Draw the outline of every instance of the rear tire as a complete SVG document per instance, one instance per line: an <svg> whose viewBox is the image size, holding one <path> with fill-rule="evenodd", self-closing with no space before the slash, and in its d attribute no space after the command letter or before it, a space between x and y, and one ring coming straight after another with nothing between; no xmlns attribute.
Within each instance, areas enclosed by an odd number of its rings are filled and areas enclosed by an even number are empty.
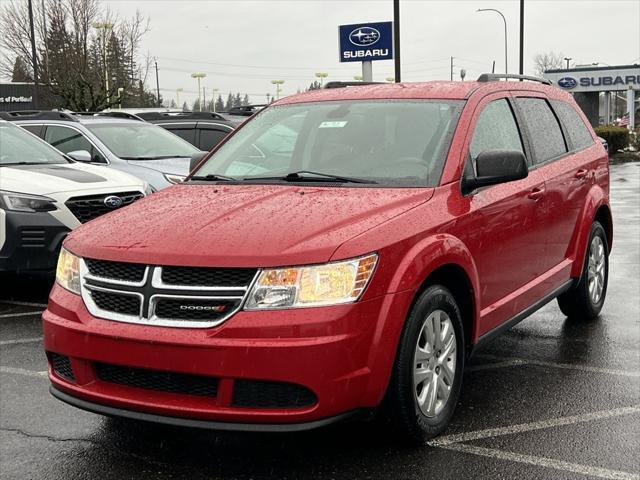
<svg viewBox="0 0 640 480"><path fill-rule="evenodd" d="M571 318L589 320L596 318L599 314L603 306L607 292L609 263L608 253L609 253L606 233L603 227L598 221L594 221L587 246L582 273L577 285L573 288L558 297L558 304L562 313Z"/></svg>
<svg viewBox="0 0 640 480"><path fill-rule="evenodd" d="M465 351L463 327L460 311L451 292L443 286L436 285L429 287L419 296L406 321L400 341L386 400L388 409L387 413L395 430L410 441L422 444L427 440L440 434L447 426L453 414L459 398L464 367Z"/></svg>

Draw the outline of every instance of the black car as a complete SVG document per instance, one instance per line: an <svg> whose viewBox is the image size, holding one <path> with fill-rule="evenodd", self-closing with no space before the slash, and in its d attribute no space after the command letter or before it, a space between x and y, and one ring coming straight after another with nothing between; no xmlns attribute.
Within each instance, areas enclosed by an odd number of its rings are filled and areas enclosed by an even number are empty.
<svg viewBox="0 0 640 480"><path fill-rule="evenodd" d="M135 116L150 123L156 124L166 129L182 138L203 151L209 151L221 141L228 134L235 129L238 123L228 120L218 113L208 112L142 112Z"/></svg>

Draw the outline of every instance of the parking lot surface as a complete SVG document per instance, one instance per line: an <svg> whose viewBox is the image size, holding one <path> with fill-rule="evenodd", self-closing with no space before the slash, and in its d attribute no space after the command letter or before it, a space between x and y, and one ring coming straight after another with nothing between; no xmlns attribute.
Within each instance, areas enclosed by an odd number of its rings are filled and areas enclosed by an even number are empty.
<svg viewBox="0 0 640 480"><path fill-rule="evenodd" d="M354 422L297 434L233 434L163 426L106 418L69 407L49 396L39 316L45 305L51 278L0 278L0 476L4 479L95 479L342 478L485 478L640 479L640 163L611 166L614 237L608 295L602 315L593 323L564 318L554 301L480 351L468 364L461 401L447 433L421 448L403 446L376 423Z"/></svg>

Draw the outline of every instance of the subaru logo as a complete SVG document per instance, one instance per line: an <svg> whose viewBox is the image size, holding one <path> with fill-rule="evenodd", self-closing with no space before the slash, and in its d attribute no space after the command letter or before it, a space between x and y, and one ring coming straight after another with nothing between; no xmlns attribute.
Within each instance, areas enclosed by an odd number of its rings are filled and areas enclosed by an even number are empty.
<svg viewBox="0 0 640 480"><path fill-rule="evenodd" d="M576 79L572 77L563 77L557 81L558 86L565 89L572 89L576 87L578 83Z"/></svg>
<svg viewBox="0 0 640 480"><path fill-rule="evenodd" d="M357 46L363 47L372 45L376 43L380 38L380 33L377 29L370 27L359 27L351 32L349 35L349 41L353 44Z"/></svg>
<svg viewBox="0 0 640 480"><path fill-rule="evenodd" d="M117 196L113 195L111 196L107 196L104 200L103 202L105 206L113 209L121 207L123 204L123 199Z"/></svg>

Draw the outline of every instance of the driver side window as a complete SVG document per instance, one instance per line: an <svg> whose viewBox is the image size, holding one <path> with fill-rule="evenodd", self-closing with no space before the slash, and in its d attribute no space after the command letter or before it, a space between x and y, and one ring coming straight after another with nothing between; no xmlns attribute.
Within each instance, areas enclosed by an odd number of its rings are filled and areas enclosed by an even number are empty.
<svg viewBox="0 0 640 480"><path fill-rule="evenodd" d="M82 133L68 127L53 125L46 126L45 141L64 153L69 153L75 151L84 150L90 153L92 162L99 163L107 163L106 159Z"/></svg>
<svg viewBox="0 0 640 480"><path fill-rule="evenodd" d="M469 149L469 153L474 172L476 171L476 160L479 154L486 150L514 150L524 152L522 142L516 121L510 106L506 99L501 99L490 102L481 113L476 124L475 129Z"/></svg>

